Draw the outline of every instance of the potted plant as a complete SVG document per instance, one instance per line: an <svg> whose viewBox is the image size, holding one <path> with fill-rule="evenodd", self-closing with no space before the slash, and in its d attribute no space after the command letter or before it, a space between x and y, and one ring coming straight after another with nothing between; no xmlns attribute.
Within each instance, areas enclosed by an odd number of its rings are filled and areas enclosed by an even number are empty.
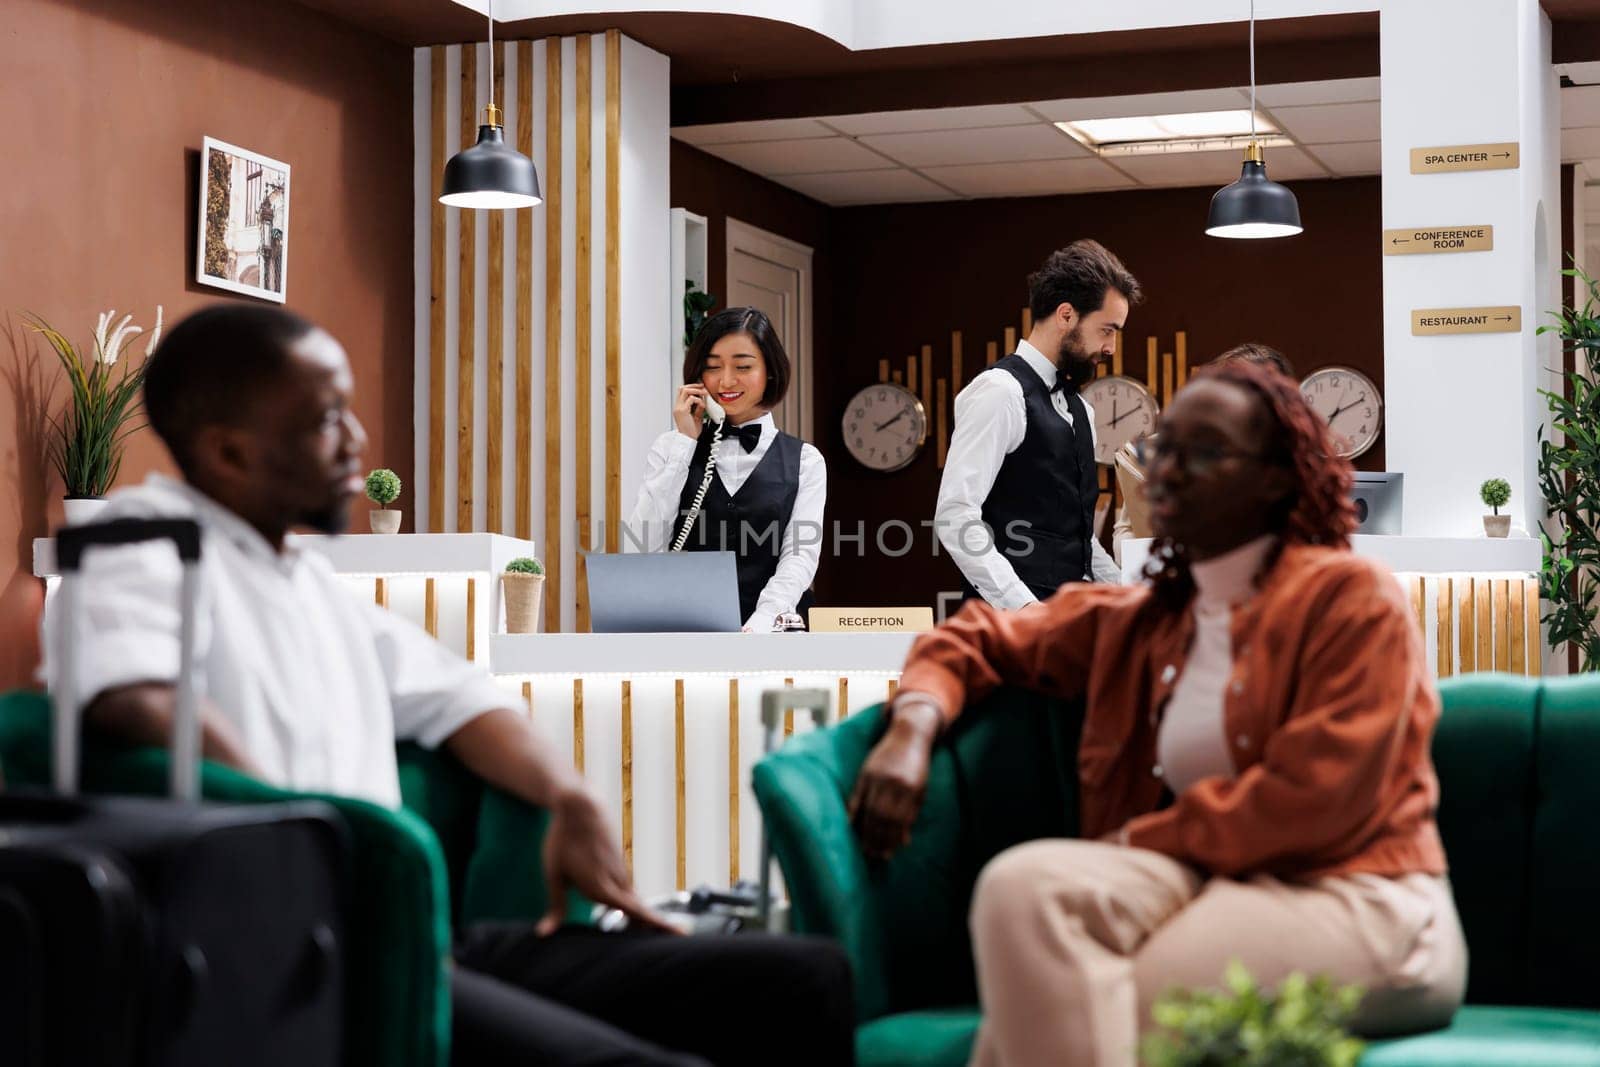
<svg viewBox="0 0 1600 1067"><path fill-rule="evenodd" d="M1299 973L1291 974L1276 991L1263 991L1237 960L1227 967L1223 990L1179 990L1165 996L1153 1006L1152 1015L1160 1030L1145 1038L1140 1052L1147 1067L1355 1067L1363 1051L1364 1044L1345 1030L1363 994L1357 986L1336 987L1325 977L1310 979Z"/></svg>
<svg viewBox="0 0 1600 1067"><path fill-rule="evenodd" d="M699 289L693 279L688 279L685 284L684 309L684 348L690 347L708 315L709 311L716 303L716 298L711 294Z"/></svg>
<svg viewBox="0 0 1600 1067"><path fill-rule="evenodd" d="M537 633L537 622L542 599L544 570L539 560L529 557L518 557L508 563L502 576L502 590L505 603L506 629L508 633Z"/></svg>
<svg viewBox="0 0 1600 1067"><path fill-rule="evenodd" d="M93 352L86 355L78 346L37 316L28 315L28 327L47 339L67 375L71 398L59 416L50 416L51 433L45 451L63 483L65 518L69 525L92 521L119 472L127 438L143 424L129 424L139 406L147 361L159 341L162 325L162 309L158 304L155 324L139 363L121 357L142 328L132 324L131 313L116 321L114 311L102 312L97 321Z"/></svg>
<svg viewBox="0 0 1600 1067"><path fill-rule="evenodd" d="M367 497L379 507L370 512L370 527L374 534L395 534L399 532L402 514L399 509L391 509L387 506L397 499L402 489L402 481L391 469L380 468L370 471L366 478L365 489Z"/></svg>
<svg viewBox="0 0 1600 1067"><path fill-rule="evenodd" d="M1511 497L1511 487L1505 479L1492 478L1483 482L1480 488L1480 497L1485 505L1491 507L1493 514L1482 516L1486 535L1490 537L1504 538L1508 536L1511 515L1500 515L1498 508L1505 506Z"/></svg>

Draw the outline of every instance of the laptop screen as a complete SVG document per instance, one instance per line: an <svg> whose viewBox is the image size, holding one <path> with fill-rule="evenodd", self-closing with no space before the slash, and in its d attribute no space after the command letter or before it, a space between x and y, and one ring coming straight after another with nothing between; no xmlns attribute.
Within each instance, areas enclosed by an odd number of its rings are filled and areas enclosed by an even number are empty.
<svg viewBox="0 0 1600 1067"><path fill-rule="evenodd" d="M586 558L591 625L594 633L737 632L742 628L734 552L679 552L675 553L587 553Z"/></svg>

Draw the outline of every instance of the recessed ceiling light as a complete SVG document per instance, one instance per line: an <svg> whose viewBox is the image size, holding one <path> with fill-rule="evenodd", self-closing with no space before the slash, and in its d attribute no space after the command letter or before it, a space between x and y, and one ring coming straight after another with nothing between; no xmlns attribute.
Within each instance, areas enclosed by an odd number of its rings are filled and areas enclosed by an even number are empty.
<svg viewBox="0 0 1600 1067"><path fill-rule="evenodd" d="M1241 147L1252 139L1251 112L1247 109L1227 110L1056 122L1057 127L1099 155L1109 156L1227 150ZM1280 146L1293 144L1274 123L1258 113L1255 117L1256 141L1266 146Z"/></svg>

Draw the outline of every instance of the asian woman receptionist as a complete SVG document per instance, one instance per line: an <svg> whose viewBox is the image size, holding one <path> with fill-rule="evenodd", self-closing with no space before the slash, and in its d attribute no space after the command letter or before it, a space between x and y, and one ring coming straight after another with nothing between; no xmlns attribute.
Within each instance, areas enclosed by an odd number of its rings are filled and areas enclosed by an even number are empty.
<svg viewBox="0 0 1600 1067"><path fill-rule="evenodd" d="M672 414L675 428L661 435L651 446L639 495L630 518L633 536L654 550L712 551L730 550L736 553L741 617L747 632L769 632L778 614L807 611L811 586L820 557L826 492L826 464L816 448L777 428L770 410L783 400L790 381L790 362L768 316L752 306L723 309L705 322L688 351Z"/></svg>

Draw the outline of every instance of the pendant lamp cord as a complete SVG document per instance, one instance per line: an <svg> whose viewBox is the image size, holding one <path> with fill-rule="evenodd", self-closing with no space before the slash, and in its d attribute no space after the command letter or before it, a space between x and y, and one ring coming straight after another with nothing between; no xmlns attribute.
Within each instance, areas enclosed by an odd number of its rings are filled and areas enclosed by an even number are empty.
<svg viewBox="0 0 1600 1067"><path fill-rule="evenodd" d="M1256 139L1256 81L1255 58L1255 0L1250 0L1249 41L1250 65L1250 82L1251 92L1250 105L1251 139L1253 143Z"/></svg>
<svg viewBox="0 0 1600 1067"><path fill-rule="evenodd" d="M489 95L489 101L490 109L494 108L495 102L493 93L494 87L493 67L495 59L493 30L494 24L494 18L493 14L494 6L493 0L488 0L488 33L489 61L491 68ZM1252 65L1253 63L1253 43L1252 45ZM1252 73L1252 84L1254 79Z"/></svg>

